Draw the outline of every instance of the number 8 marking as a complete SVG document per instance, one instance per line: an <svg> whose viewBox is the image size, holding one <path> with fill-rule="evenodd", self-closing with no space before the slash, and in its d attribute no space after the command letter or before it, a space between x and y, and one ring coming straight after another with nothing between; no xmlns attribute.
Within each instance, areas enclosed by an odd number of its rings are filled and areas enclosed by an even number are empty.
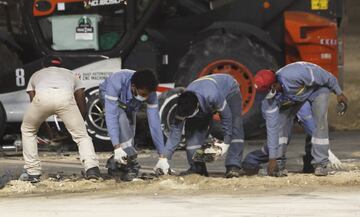
<svg viewBox="0 0 360 217"><path fill-rule="evenodd" d="M15 72L16 78L16 85L20 87L20 86L24 86L25 84L25 79L24 74L25 76L24 69L22 68L18 68L18 70L17 68Z"/></svg>

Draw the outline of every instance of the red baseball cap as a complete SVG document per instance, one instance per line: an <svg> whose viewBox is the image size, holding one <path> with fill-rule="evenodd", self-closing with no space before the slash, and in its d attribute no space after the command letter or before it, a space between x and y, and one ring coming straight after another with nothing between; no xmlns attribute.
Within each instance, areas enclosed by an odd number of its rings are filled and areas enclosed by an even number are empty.
<svg viewBox="0 0 360 217"><path fill-rule="evenodd" d="M255 87L258 91L268 91L271 87L272 84L276 82L276 77L275 73L271 70L265 69L261 69L263 70L259 70L254 77Z"/></svg>

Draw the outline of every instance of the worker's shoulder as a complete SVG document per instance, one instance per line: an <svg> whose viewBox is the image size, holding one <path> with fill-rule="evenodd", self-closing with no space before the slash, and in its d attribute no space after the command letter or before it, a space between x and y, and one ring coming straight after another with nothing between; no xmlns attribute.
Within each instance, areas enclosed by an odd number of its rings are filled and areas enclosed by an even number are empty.
<svg viewBox="0 0 360 217"><path fill-rule="evenodd" d="M227 79L234 80L234 79L231 75L227 74L210 74L212 75L207 75L199 78L196 80L205 80L210 81L211 79L216 80L221 79L219 80Z"/></svg>
<svg viewBox="0 0 360 217"><path fill-rule="evenodd" d="M234 80L234 77L229 74L211 74L213 75L209 75L207 76L212 77L216 79L216 78L225 79L229 79Z"/></svg>
<svg viewBox="0 0 360 217"><path fill-rule="evenodd" d="M48 67L38 70L40 71L35 72L35 74L52 73L63 73L61 74L66 73L72 75L73 75L73 72L70 70L65 68L50 66L52 67Z"/></svg>
<svg viewBox="0 0 360 217"><path fill-rule="evenodd" d="M123 69L119 71L113 73L103 81L101 85L104 86L111 84L111 85L119 87L125 85L129 83L135 71L126 69Z"/></svg>
<svg viewBox="0 0 360 217"><path fill-rule="evenodd" d="M205 79L206 80L202 80L195 82L190 83L186 89L188 91L190 91L202 96L202 97L209 98L207 97L212 97L215 95L219 94L220 92L216 84L216 83L213 82Z"/></svg>
<svg viewBox="0 0 360 217"><path fill-rule="evenodd" d="M314 63L303 61L296 61L298 62L294 62L286 65L279 70L279 71L283 71L283 69L298 68L313 67L320 67L320 66Z"/></svg>
<svg viewBox="0 0 360 217"><path fill-rule="evenodd" d="M229 87L234 85L238 85L237 81L230 75L226 74L215 74L217 75L212 75L204 76L196 80L189 84L187 88L188 90L192 90L196 92L203 92L203 94L208 95L214 95L218 94L222 92L223 88Z"/></svg>
<svg viewBox="0 0 360 217"><path fill-rule="evenodd" d="M131 77L135 72L134 70L126 69L122 69L119 71L115 72L110 76L113 77Z"/></svg>
<svg viewBox="0 0 360 217"><path fill-rule="evenodd" d="M309 62L299 61L298 61L286 65L279 69L276 73L277 76L281 76L283 75L285 76L291 74L298 74L302 71L305 70L310 67L317 67L317 65Z"/></svg>
<svg viewBox="0 0 360 217"><path fill-rule="evenodd" d="M133 75L135 71L122 69L122 70L112 73L106 80L113 82L125 82L129 80L130 80Z"/></svg>

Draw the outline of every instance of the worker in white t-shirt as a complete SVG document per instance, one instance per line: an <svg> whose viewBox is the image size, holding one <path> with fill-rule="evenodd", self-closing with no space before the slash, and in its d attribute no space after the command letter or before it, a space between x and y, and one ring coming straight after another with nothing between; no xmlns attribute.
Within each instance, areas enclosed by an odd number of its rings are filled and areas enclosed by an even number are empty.
<svg viewBox="0 0 360 217"><path fill-rule="evenodd" d="M71 71L61 67L61 58L57 57L48 57L44 62L44 68L34 73L30 79L26 90L30 97L31 104L25 113L21 127L23 146L23 154L25 162L25 167L26 173L21 175L21 179L27 181L38 182L41 174L41 168L36 139L38 130L41 124L50 116L55 114L59 116L72 136L73 140L77 143L81 162L85 169L85 178L90 179L97 179L100 177L99 164L92 141L87 132L83 117L86 115L86 109L84 87L76 76Z"/></svg>

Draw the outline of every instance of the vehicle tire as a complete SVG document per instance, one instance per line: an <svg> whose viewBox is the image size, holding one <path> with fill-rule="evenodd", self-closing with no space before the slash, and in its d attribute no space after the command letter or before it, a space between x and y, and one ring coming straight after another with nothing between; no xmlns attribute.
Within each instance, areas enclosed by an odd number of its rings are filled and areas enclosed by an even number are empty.
<svg viewBox="0 0 360 217"><path fill-rule="evenodd" d="M105 112L103 104L100 102L99 93L99 89L96 87L88 89L85 93L87 106L87 115L85 120L88 133L92 137L94 145L96 151L111 151L113 150L108 133L106 126L105 117Z"/></svg>
<svg viewBox="0 0 360 217"><path fill-rule="evenodd" d="M159 114L161 123L161 127L165 137L168 138L168 137L170 133L170 127L172 124L174 120L177 103L177 99L180 94L184 91L184 88L180 87L176 87L178 88L172 89L162 93L158 98L159 110ZM185 146L185 138L184 135L178 147L178 149L183 149Z"/></svg>
<svg viewBox="0 0 360 217"><path fill-rule="evenodd" d="M178 87L179 88L172 89L161 94L158 99L159 107L159 114L161 123L161 127L164 134L167 138L169 134L170 127L175 116L175 112L177 104L177 99L180 93L184 91L184 88Z"/></svg>
<svg viewBox="0 0 360 217"><path fill-rule="evenodd" d="M1 102L0 103L0 141L2 140L3 136L4 133L6 128L7 120L6 112Z"/></svg>
<svg viewBox="0 0 360 217"><path fill-rule="evenodd" d="M247 138L258 135L264 132L265 123L261 113L261 102L265 95L261 93L256 93L253 77L259 69L268 69L277 70L277 64L275 59L265 48L246 37L242 36L237 36L227 33L223 34L213 35L199 41L191 46L189 50L180 61L179 68L175 76L175 86L185 87L191 82L197 78L202 76L219 73L225 73L231 75L239 82L243 100L243 119L245 134ZM215 137L222 138L222 130L217 120L210 131Z"/></svg>

